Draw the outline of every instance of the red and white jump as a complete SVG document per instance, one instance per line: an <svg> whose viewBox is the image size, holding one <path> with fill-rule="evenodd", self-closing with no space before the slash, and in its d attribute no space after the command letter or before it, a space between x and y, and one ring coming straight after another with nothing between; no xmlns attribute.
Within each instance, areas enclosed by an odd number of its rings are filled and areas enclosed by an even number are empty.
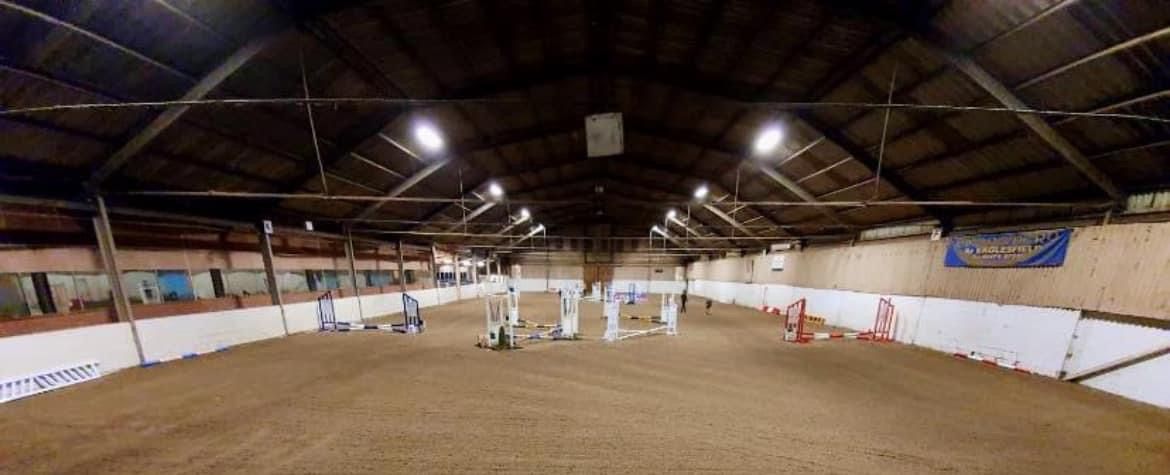
<svg viewBox="0 0 1170 475"><path fill-rule="evenodd" d="M808 332L804 330L808 317L806 313L806 299L802 298L791 304L782 311L775 307L764 306L762 310L769 313L783 316L783 333L784 341L798 343L804 343L817 340L866 340L882 342L893 341L893 336L896 325L896 310L890 298L880 298L873 327L868 331L846 332Z"/></svg>

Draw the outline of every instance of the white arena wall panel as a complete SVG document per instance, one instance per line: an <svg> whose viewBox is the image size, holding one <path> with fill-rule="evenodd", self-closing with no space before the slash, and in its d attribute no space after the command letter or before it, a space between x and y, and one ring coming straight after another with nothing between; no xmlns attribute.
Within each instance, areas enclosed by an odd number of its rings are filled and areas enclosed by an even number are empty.
<svg viewBox="0 0 1170 475"><path fill-rule="evenodd" d="M1170 331L1139 325L1094 319L1086 317L1080 320L1065 369L1067 374L1074 374L1170 345ZM1112 393L1163 407L1170 407L1170 355L1163 355L1114 372L1083 380L1082 384Z"/></svg>
<svg viewBox="0 0 1170 475"><path fill-rule="evenodd" d="M733 301L737 305L756 308L763 306L764 286L757 284L740 284L735 287Z"/></svg>
<svg viewBox="0 0 1170 475"><path fill-rule="evenodd" d="M793 289L789 286L783 285L769 284L764 286L763 305L782 308L790 304L795 300L792 296Z"/></svg>
<svg viewBox="0 0 1170 475"><path fill-rule="evenodd" d="M435 290L435 303L439 305L457 301L460 290L454 287L444 287Z"/></svg>
<svg viewBox="0 0 1170 475"><path fill-rule="evenodd" d="M128 322L107 324L47 332L7 337L0 339L0 380L24 376L55 368L97 360L103 373L138 365L139 361Z"/></svg>
<svg viewBox="0 0 1170 475"><path fill-rule="evenodd" d="M371 317L378 318L402 312L402 293L394 292L395 293L368 295L361 296L362 309L367 318ZM420 307L422 306L420 299ZM411 297L418 299L418 297Z"/></svg>
<svg viewBox="0 0 1170 475"><path fill-rule="evenodd" d="M288 324L290 333L297 333L313 331L317 331L319 327L317 316L317 302L311 301L284 305L285 311L285 317Z"/></svg>
<svg viewBox="0 0 1170 475"><path fill-rule="evenodd" d="M218 312L212 312L142 320L136 322L146 361L175 359L190 353L205 353L245 343L282 336L284 332L279 307L269 306Z"/></svg>
<svg viewBox="0 0 1170 475"><path fill-rule="evenodd" d="M23 376L54 368L95 360L99 362L103 373L140 365L129 322L114 323L0 338L0 379ZM145 319L136 321L146 361L169 360L191 353L205 353L240 344L284 336L280 307L265 306L217 312L211 312ZM284 317L289 333L311 332L318 330L317 301L284 304ZM362 310L368 319L402 312L401 293L362 296ZM455 288L415 290L407 292L425 307L437 305L442 292L445 303L455 301ZM334 299L338 321L358 322L357 297ZM479 291L473 286L466 289L464 300L478 298Z"/></svg>
<svg viewBox="0 0 1170 475"><path fill-rule="evenodd" d="M556 290L568 288L578 288L584 285L582 279L550 279L548 283L548 290Z"/></svg>
<svg viewBox="0 0 1170 475"><path fill-rule="evenodd" d="M898 295L888 295L832 289L816 289L774 284L763 285L761 301L768 305L782 308L801 298L806 298L806 312L826 318L826 323L854 330L872 329L879 298L890 298L896 307L897 319L894 335L897 341L948 353L974 352L1019 363L1021 368L1049 377L1058 377L1062 370L1072 373L1170 344L1170 330L1081 318L1081 310L1015 305L1003 305L986 302ZM1085 385L1140 401L1170 408L1170 354L1113 372L1083 381ZM757 284L696 280L690 283L691 294L755 309ZM1066 363L1065 356L1072 351Z"/></svg>
<svg viewBox="0 0 1170 475"><path fill-rule="evenodd" d="M685 286L685 282L681 281L651 281L650 286L650 293L663 294L680 294L683 290Z"/></svg>
<svg viewBox="0 0 1170 475"><path fill-rule="evenodd" d="M516 287L519 292L543 292L547 291L547 287L548 281L543 278L521 278L515 283Z"/></svg>

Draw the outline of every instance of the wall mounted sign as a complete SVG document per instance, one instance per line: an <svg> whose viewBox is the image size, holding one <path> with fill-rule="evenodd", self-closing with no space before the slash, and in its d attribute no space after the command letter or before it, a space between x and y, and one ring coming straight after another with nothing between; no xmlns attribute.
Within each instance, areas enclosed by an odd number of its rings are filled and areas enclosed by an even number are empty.
<svg viewBox="0 0 1170 475"><path fill-rule="evenodd" d="M945 267L1053 267L1063 265L1071 235L1071 229L981 234L949 237L945 259Z"/></svg>
<svg viewBox="0 0 1170 475"><path fill-rule="evenodd" d="M776 254L772 256L771 263L771 271L781 271L784 269L786 261L786 255L782 254Z"/></svg>

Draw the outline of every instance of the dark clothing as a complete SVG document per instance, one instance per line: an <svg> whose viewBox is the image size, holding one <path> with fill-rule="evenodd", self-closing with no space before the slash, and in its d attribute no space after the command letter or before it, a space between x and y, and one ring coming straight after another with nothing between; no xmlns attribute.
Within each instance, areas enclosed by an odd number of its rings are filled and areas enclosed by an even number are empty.
<svg viewBox="0 0 1170 475"><path fill-rule="evenodd" d="M684 292L680 297L680 312L682 313L686 313L687 294Z"/></svg>
<svg viewBox="0 0 1170 475"><path fill-rule="evenodd" d="M713 300L709 299L708 299L705 306L706 308L706 314L709 315L713 304Z"/></svg>

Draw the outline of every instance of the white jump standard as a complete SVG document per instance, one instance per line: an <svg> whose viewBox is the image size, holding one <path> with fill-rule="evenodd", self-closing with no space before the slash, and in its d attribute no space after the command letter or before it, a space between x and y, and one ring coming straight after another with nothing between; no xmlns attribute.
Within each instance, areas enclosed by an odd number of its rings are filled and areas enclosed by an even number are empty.
<svg viewBox="0 0 1170 475"><path fill-rule="evenodd" d="M664 296L660 318L662 325L651 328L636 330L624 330L620 328L620 306L622 302L609 288L606 295L604 306L604 310L606 321L606 331L603 337L605 341L614 342L633 337L659 333L664 333L672 336L677 335L677 306L672 295L668 298Z"/></svg>
<svg viewBox="0 0 1170 475"><path fill-rule="evenodd" d="M402 294L404 323L380 324L376 325L351 322L337 322L333 300L332 291L325 293L317 299L317 314L319 326L319 331L325 332L380 331L408 334L415 334L422 333L425 329L425 323L421 317L418 301L406 294Z"/></svg>
<svg viewBox="0 0 1170 475"><path fill-rule="evenodd" d="M519 319L518 308L513 306L517 300L513 289L504 295L485 295L485 314L486 332L478 338L478 346L483 348L502 349L517 349L517 341L546 340L573 340L578 338L579 305L580 293L575 289L563 289L560 294L560 318L558 324L548 324L528 322ZM518 334L517 329L532 327L540 330L525 334ZM513 315L519 324L511 324Z"/></svg>

